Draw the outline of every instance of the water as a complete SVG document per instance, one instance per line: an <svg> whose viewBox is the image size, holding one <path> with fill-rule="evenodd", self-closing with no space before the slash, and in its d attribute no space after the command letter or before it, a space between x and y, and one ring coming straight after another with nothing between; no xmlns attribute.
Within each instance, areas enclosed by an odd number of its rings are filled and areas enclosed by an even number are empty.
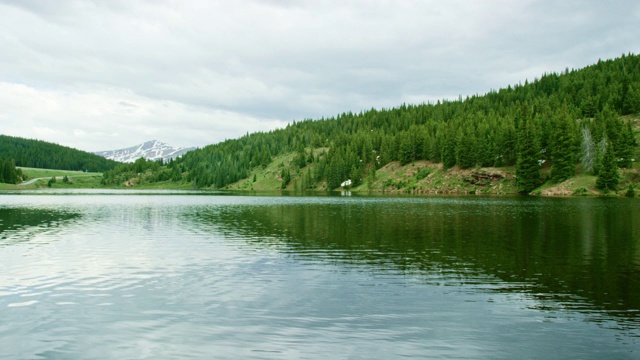
<svg viewBox="0 0 640 360"><path fill-rule="evenodd" d="M229 196L220 194L147 192L135 193L82 191L67 193L0 194L0 358L357 358L605 358L636 359L640 357L640 201L625 199L578 199L443 197L418 198Z"/></svg>

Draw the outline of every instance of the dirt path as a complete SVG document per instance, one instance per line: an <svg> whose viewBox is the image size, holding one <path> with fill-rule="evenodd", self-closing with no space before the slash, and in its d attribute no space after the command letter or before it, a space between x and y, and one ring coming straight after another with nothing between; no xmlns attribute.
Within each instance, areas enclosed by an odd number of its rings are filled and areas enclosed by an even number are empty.
<svg viewBox="0 0 640 360"><path fill-rule="evenodd" d="M39 180L46 180L52 178L50 177L37 177L39 178L34 178L16 185L20 186L24 186L32 184ZM84 177L93 176L95 175L74 175L73 177L75 178L80 177ZM56 180L61 180L65 177L63 176L55 176ZM72 177L68 177L70 181L71 179L72 181Z"/></svg>
<svg viewBox="0 0 640 360"><path fill-rule="evenodd" d="M43 177L39 177L41 178L34 178L27 181L23 182L19 184L16 185L20 186L24 186L32 184L39 180L43 179L47 179L48 177L47 178ZM56 181L58 178L59 177L56 177Z"/></svg>

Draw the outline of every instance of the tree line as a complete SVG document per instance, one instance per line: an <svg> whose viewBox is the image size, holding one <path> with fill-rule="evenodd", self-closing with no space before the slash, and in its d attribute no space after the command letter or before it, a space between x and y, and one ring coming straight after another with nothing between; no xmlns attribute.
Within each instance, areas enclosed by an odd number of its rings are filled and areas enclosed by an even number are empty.
<svg viewBox="0 0 640 360"><path fill-rule="evenodd" d="M0 156L12 160L15 166L26 167L81 171L102 172L113 168L119 163L94 154L44 141L0 135Z"/></svg>
<svg viewBox="0 0 640 360"><path fill-rule="evenodd" d="M525 194L546 181L560 182L574 175L578 166L593 174L612 173L612 168L632 166L638 151L635 133L629 115L640 114L640 56L627 54L615 59L601 61L582 69L545 74L538 79L479 95L414 105L403 104L393 109L372 109L357 113L347 112L334 117L294 122L282 129L254 133L192 151L167 166L157 168L162 178L192 183L196 187L222 188L248 176L255 167L266 167L277 155L296 153L292 171L286 177L298 176L309 188L323 180L331 190L349 178L355 187L374 177L376 170L395 160L404 165L420 159L442 164L446 167L515 166L519 190ZM551 166L550 174L543 177L540 172L541 166ZM598 183L605 188L614 187L615 180ZM115 169L108 179L117 177Z"/></svg>

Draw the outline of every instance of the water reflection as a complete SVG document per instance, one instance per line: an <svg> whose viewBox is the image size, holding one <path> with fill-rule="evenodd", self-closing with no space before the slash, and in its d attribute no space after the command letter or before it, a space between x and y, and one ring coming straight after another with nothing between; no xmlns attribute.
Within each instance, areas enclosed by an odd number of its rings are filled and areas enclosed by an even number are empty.
<svg viewBox="0 0 640 360"><path fill-rule="evenodd" d="M0 248L0 358L211 358L256 358L291 357L438 358L632 358L638 351L637 291L638 267L638 205L622 199L542 199L453 197L436 198L284 197L101 195L89 196L27 195L3 197L2 236L5 243L21 238L30 241ZM28 235L19 235L25 229L45 229Z"/></svg>
<svg viewBox="0 0 640 360"><path fill-rule="evenodd" d="M390 271L402 275L419 275L427 282L435 284L470 284L482 287L493 285L487 291L524 294L535 299L537 309L566 309L596 313L604 311L618 320L619 326L637 328L640 320L640 210L637 204L623 199L535 199L516 198L482 199L469 198L427 199L360 199L338 201L270 203L251 206L200 207L183 216L197 227L250 241L259 246L272 246L303 261L337 263L343 266L358 266L363 271Z"/></svg>
<svg viewBox="0 0 640 360"><path fill-rule="evenodd" d="M0 247L8 246L32 240L36 234L55 230L72 220L80 218L80 214L76 212L61 210L30 208L8 208L0 207Z"/></svg>

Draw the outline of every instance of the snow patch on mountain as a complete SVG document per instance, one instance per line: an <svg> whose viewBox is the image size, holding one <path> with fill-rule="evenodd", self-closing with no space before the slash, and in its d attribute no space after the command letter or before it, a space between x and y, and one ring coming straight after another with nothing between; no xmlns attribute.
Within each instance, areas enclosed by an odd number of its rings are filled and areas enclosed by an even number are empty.
<svg viewBox="0 0 640 360"><path fill-rule="evenodd" d="M187 152L195 149L195 147L183 148L185 147L174 147L168 144L160 142L155 140L151 140L141 144L127 148L115 150L101 151L95 152L93 153L116 161L129 163L143 157L149 160L158 160L162 158L164 162L179 157Z"/></svg>

